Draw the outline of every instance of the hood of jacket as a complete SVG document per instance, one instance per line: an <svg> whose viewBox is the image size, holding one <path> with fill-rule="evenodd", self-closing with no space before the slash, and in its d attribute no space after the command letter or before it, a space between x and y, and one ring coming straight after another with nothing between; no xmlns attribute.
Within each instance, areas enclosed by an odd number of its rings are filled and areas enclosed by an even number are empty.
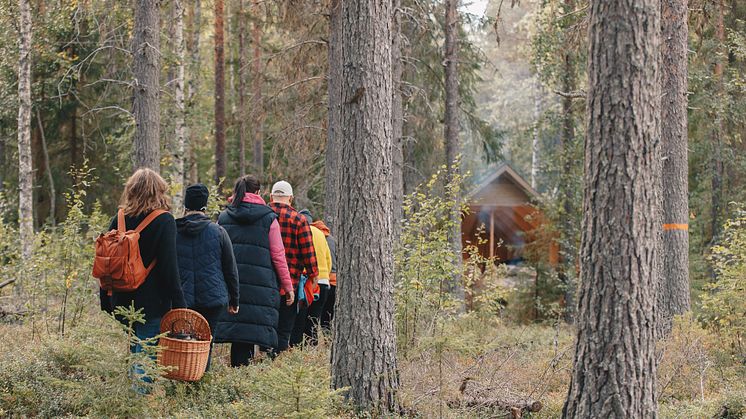
<svg viewBox="0 0 746 419"><path fill-rule="evenodd" d="M326 224L321 220L316 220L318 221L314 221L311 225L317 228L323 232L327 238L330 234L330 230Z"/></svg>
<svg viewBox="0 0 746 419"><path fill-rule="evenodd" d="M212 221L205 215L201 213L194 213L176 220L177 229L178 233L193 236L197 236L206 228L207 228Z"/></svg>
<svg viewBox="0 0 746 419"><path fill-rule="evenodd" d="M237 207L230 205L226 208L226 213L240 224L250 224L255 222L268 214L273 213L273 210L265 204L264 200L259 195L247 193L239 206Z"/></svg>

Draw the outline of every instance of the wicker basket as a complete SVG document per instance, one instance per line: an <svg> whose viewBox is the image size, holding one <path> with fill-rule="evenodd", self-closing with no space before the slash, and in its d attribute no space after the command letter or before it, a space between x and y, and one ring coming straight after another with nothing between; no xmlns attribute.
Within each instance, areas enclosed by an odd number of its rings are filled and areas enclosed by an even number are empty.
<svg viewBox="0 0 746 419"><path fill-rule="evenodd" d="M211 332L207 320L201 315L195 311L187 309L175 309L168 312L162 319L160 327L161 333L169 333L169 336L161 338L159 342L160 349L158 359L160 366L172 367L165 376L171 379L192 382L201 379L206 369L211 345ZM173 336L188 335L197 340L191 340L180 339Z"/></svg>

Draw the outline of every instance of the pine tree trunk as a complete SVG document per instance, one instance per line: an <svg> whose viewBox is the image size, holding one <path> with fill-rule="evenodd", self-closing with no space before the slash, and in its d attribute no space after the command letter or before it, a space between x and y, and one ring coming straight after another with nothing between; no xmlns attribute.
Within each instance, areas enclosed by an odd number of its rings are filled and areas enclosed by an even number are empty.
<svg viewBox="0 0 746 419"><path fill-rule="evenodd" d="M575 318L577 285L574 275L568 273L576 269L576 256L575 252L576 226L573 216L576 210L574 205L575 201L574 189L572 179L572 166L575 158L574 154L575 142L575 128L573 106L573 98L569 96L562 97L562 124L560 135L561 154L560 159L561 164L560 191L563 212L562 231L563 238L561 242L566 248L563 252L565 257L559 268L559 276L565 283L565 321L571 324ZM562 88L565 93L575 92L577 88L577 79L575 63L576 58L571 46L568 45L563 58ZM565 9L563 13L570 14L575 12L575 0L565 0ZM570 28L565 28L568 32L576 29Z"/></svg>
<svg viewBox="0 0 746 419"><path fill-rule="evenodd" d="M585 169L584 214L581 251L581 286L579 292L578 332L571 383L563 414L564 418L656 418L656 292L660 270L661 189L660 178L662 173L659 137L660 98L659 60L660 2L653 0L630 2L594 0L590 4L587 124L587 141L585 149Z"/></svg>
<svg viewBox="0 0 746 419"><path fill-rule="evenodd" d="M339 184L338 179L338 165L339 157L337 153L339 138L341 134L340 120L341 116L341 105L342 59L340 50L342 33L341 0L330 0L329 13L328 71L327 76L328 102L328 115L327 138L325 157L325 221L332 230L336 229L337 213L339 205L338 200L339 196L337 188Z"/></svg>
<svg viewBox="0 0 746 419"><path fill-rule="evenodd" d="M240 175L243 176L246 174L246 152L245 148L246 142L246 120L247 116L245 110L245 89L246 41L245 21L246 17L245 13L243 0L238 0L238 68L238 93L239 147L239 165Z"/></svg>
<svg viewBox="0 0 746 419"><path fill-rule="evenodd" d="M188 115L194 115L196 107L195 101L198 96L199 88L201 62L200 53L201 13L201 0L195 0L192 7L191 28L191 49L190 68L187 89L187 97ZM189 139L188 144L189 166L188 175L189 183L196 183L198 180L198 168L195 149L198 143L198 134L197 129L187 126Z"/></svg>
<svg viewBox="0 0 746 419"><path fill-rule="evenodd" d="M392 171L392 214L394 237L394 245L398 243L401 228L400 227L402 216L402 201L404 196L403 173L403 149L402 145L403 137L403 103L401 85L403 67L401 53L401 16L400 12L401 0L393 0L392 52L392 70L393 92L392 106L393 126Z"/></svg>
<svg viewBox="0 0 746 419"><path fill-rule="evenodd" d="M659 337L667 336L671 329L673 316L682 314L690 310L688 239L688 163L687 100L688 9L687 0L662 0L661 5L661 74L662 84L661 123L661 135L663 158L663 245L662 249L663 267L658 297L659 316L658 331Z"/></svg>
<svg viewBox="0 0 746 419"><path fill-rule="evenodd" d="M716 97L719 103L716 106L715 125L712 138L712 144L711 163L712 167L711 190L711 236L709 242L712 245L718 238L721 226L722 201L723 189L724 163L722 155L723 142L722 138L724 129L723 125L723 110L719 108L721 101L724 100L723 67L722 55L725 55L724 48L725 41L724 20L725 9L724 0L718 0L717 5L717 14L715 27L716 37L718 43L717 52L715 59L714 76L717 87L717 92Z"/></svg>
<svg viewBox="0 0 746 419"><path fill-rule="evenodd" d="M186 53L186 47L184 37L184 0L173 0L173 14L174 34L173 43L176 48L176 54L178 61L176 69L176 77L174 87L174 97L176 105L175 132L175 143L172 152L172 159L173 171L171 177L174 188L172 208L179 213L183 207L183 203L185 184L185 166L187 133L186 124L186 106L184 93Z"/></svg>
<svg viewBox="0 0 746 419"><path fill-rule="evenodd" d="M394 326L393 269L391 210L392 188L391 174L392 120L392 0L346 0L340 3L343 36L339 39L342 68L340 127L344 130L337 138L338 156L345 164L337 165L338 178L346 181L338 183L339 276L344 279L339 282L332 359L332 381L335 388L348 387L347 397L359 408L387 412L397 412L398 404L396 394L399 384L396 356L396 339Z"/></svg>
<svg viewBox="0 0 746 419"><path fill-rule="evenodd" d="M225 93L224 50L224 19L223 0L215 0L214 11L214 56L215 62L214 66L215 76L214 109L215 127L215 180L216 184L220 184L226 175L225 123Z"/></svg>
<svg viewBox="0 0 746 419"><path fill-rule="evenodd" d="M136 130L133 144L134 168L147 167L160 172L160 145L159 141L160 121L159 99L160 95L160 17L160 0L136 0L133 35L133 71L135 79L133 112L136 125Z"/></svg>
<svg viewBox="0 0 746 419"><path fill-rule="evenodd" d="M454 164L460 153L459 127L459 110L460 102L458 76L458 34L459 22L457 6L459 0L445 0L446 7L445 18L445 53L444 57L445 69L445 105L444 130L446 157L449 175L449 182L453 182L461 167ZM460 197L456 197L451 215L452 227L449 233L449 238L453 251L453 262L456 271L449 287L456 298L463 301L464 297L464 290L461 284L462 250L461 225L461 206Z"/></svg>
<svg viewBox="0 0 746 419"><path fill-rule="evenodd" d="M18 100L19 104L17 121L19 170L19 228L22 258L28 259L32 253L34 236L33 225L34 218L33 213L33 178L34 174L32 161L31 138L31 56L32 31L31 9L29 0L18 0L19 18L19 30L18 87Z"/></svg>
<svg viewBox="0 0 746 419"><path fill-rule="evenodd" d="M253 96L252 101L255 111L255 115L253 129L253 165L257 176L262 179L264 171L264 107L262 93L262 79L263 81L262 66L261 39L262 35L261 6L259 0L254 0L254 20L252 32L253 43L252 90Z"/></svg>
<svg viewBox="0 0 746 419"><path fill-rule="evenodd" d="M41 146L44 162L45 172L46 172L49 185L50 206L49 213L49 219L52 225L56 225L56 191L54 177L51 171L50 160L44 128L39 109L37 107L36 112L36 116L39 132L40 134Z"/></svg>

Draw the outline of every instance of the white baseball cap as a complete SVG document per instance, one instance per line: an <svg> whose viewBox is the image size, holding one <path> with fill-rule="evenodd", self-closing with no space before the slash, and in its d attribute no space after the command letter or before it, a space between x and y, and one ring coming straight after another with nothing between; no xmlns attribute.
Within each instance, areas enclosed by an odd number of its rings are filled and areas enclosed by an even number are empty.
<svg viewBox="0 0 746 419"><path fill-rule="evenodd" d="M277 181L273 186L271 191L271 195L282 197L289 197L293 196L293 190L291 185L286 181Z"/></svg>

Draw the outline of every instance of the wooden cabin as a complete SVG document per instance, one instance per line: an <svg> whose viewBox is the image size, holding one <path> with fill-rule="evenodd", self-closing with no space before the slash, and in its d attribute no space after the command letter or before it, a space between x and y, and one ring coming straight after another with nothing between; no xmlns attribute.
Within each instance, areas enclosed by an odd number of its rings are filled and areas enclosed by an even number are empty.
<svg viewBox="0 0 746 419"><path fill-rule="evenodd" d="M549 243L536 243L538 228L544 220L542 214L532 203L538 195L537 191L511 167L505 162L491 170L488 174L466 197L469 210L462 222L462 240L464 246L478 243L477 237L481 235L483 243L479 244L480 254L485 257L496 258L496 263L517 264L523 261L526 256L525 245L529 243L539 244L533 249L546 254L540 256L552 264L556 264L558 260L558 247L554 240L545 240Z"/></svg>

